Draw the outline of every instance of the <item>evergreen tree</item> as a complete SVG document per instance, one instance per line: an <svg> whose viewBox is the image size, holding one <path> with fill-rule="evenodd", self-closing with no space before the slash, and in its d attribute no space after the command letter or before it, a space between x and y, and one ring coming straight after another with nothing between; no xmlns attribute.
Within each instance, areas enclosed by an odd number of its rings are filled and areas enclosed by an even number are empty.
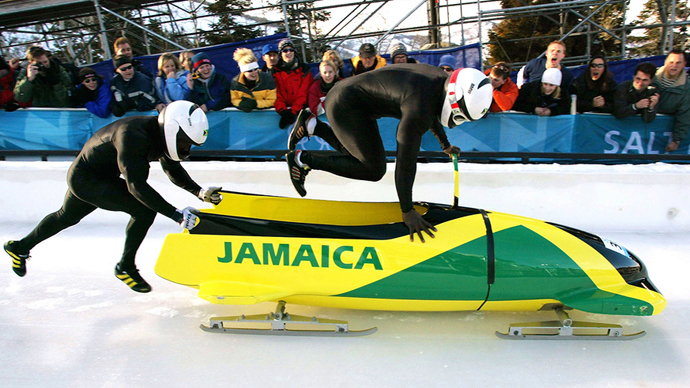
<svg viewBox="0 0 690 388"><path fill-rule="evenodd" d="M633 47L629 50L632 57L643 57L657 55L662 55L669 51L669 27L660 26L662 27L646 28L643 36L633 36L628 39ZM637 26L655 24L663 24L671 22L673 0L647 0L637 20L631 24ZM687 28L684 26L673 29L673 48L675 48L687 50L690 43L690 38L688 35ZM675 18L676 22L690 20L690 10L687 2L680 1L676 1Z"/></svg>
<svg viewBox="0 0 690 388"><path fill-rule="evenodd" d="M252 0L217 0L212 4L204 7L206 11L212 14L218 15L218 21L211 24L211 31L202 33L202 38L206 44L211 45L236 42L256 38L262 35L259 28L249 26L245 26L241 24L236 20L238 16L241 16L245 9L251 8Z"/></svg>
<svg viewBox="0 0 690 388"><path fill-rule="evenodd" d="M551 41L558 40L573 29L581 20L597 10L598 6L584 6L571 10L541 12L533 16L519 17L508 16L489 31L490 42L487 64L503 61L510 63L524 63L540 55L546 48ZM623 12L626 2L619 2L598 10L591 20L611 31L623 25ZM587 35L588 29L597 30L596 26L586 23L564 40L567 50L567 57L578 57L587 55L588 41ZM591 54L603 53L608 56L620 53L621 43L606 32L600 31L591 35ZM529 2L522 0L501 0L503 9L533 5L553 4L553 0L536 0ZM536 39L515 40L532 37Z"/></svg>

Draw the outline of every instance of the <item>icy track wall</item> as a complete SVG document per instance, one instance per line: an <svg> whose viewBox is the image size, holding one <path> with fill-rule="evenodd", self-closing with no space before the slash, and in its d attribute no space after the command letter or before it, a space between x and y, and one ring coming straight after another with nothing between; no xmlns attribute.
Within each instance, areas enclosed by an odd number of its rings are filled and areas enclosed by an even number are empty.
<svg viewBox="0 0 690 388"><path fill-rule="evenodd" d="M546 220L594 232L617 231L644 231L675 232L690 231L690 209L685 207L690 197L690 166L663 164L604 166L600 165L530 165L508 164L500 165L460 164L460 205ZM5 222L36 224L47 214L60 208L67 187L65 178L70 162L0 161L0 206ZM183 165L201 186L222 186L224 190L271 195L298 197L288 178L286 163L280 162L187 162ZM389 163L387 173L381 182L361 182L338 177L321 171L313 171L306 180L307 197L317 199L363 201L397 201L394 183L394 163ZM453 202L454 177L452 163L419 164L413 200L449 204ZM149 183L171 203L179 208L190 206L201 208L210 206L170 183L158 164L153 162ZM125 214L97 210L82 221L82 225L118 223L124 227L128 218ZM169 225L173 233L177 227L169 220L159 215L156 225Z"/></svg>

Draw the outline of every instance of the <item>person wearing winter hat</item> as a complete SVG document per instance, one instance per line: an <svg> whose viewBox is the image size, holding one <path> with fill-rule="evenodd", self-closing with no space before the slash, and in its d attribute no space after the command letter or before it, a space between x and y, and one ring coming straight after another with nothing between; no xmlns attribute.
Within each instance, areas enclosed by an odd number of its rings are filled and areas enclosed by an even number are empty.
<svg viewBox="0 0 690 388"><path fill-rule="evenodd" d="M493 89L493 101L489 112L498 112L511 110L519 94L519 90L514 82L510 79L511 70L511 66L505 62L498 62L484 72L491 81Z"/></svg>
<svg viewBox="0 0 690 388"><path fill-rule="evenodd" d="M305 63L296 55L294 42L287 38L280 41L278 46L280 53L280 58L273 74L276 86L276 97L275 110L280 116L279 127L283 129L295 122L297 115L303 108L307 107L309 88L314 80L310 67Z"/></svg>
<svg viewBox="0 0 690 388"><path fill-rule="evenodd" d="M438 67L439 67L445 71L450 74L455 70L456 66L456 58L452 55L448 54L441 56L440 61Z"/></svg>
<svg viewBox="0 0 690 388"><path fill-rule="evenodd" d="M273 108L276 100L276 91L274 79L270 74L260 71L257 59L252 51L247 48L239 48L233 53L233 58L239 66L240 70L240 74L233 78L230 91L232 104L239 109L248 113L254 109Z"/></svg>
<svg viewBox="0 0 690 388"><path fill-rule="evenodd" d="M207 54L202 52L195 54L192 58L192 74L188 75L187 82L190 89L188 100L198 104L205 113L207 113L212 110L221 110L231 105L230 94L231 82L229 78L215 70L215 68Z"/></svg>
<svg viewBox="0 0 690 388"><path fill-rule="evenodd" d="M562 74L560 70L556 68L549 68L544 71L540 81L536 81L525 84L520 90L518 97L513 107L514 110L529 113L533 113L542 116L555 116L569 113L571 101L569 93L561 91Z"/></svg>
<svg viewBox="0 0 690 388"><path fill-rule="evenodd" d="M123 116L125 112L135 110L141 112L155 109L160 112L165 106L158 98L155 92L153 81L149 77L134 69L132 57L124 55L118 55L113 60L116 75L111 79L111 90L113 91L111 103L111 111L117 117Z"/></svg>
<svg viewBox="0 0 690 388"><path fill-rule="evenodd" d="M79 85L72 91L72 107L84 107L90 112L101 118L107 118L111 113L110 106L112 95L110 88L109 82L105 80L90 67L81 68L78 74Z"/></svg>
<svg viewBox="0 0 690 388"><path fill-rule="evenodd" d="M277 64L280 58L280 55L278 51L278 47L274 44L265 44L262 49L262 58L265 63L261 70L261 71L266 72L270 72L271 74L274 72L274 68Z"/></svg>
<svg viewBox="0 0 690 388"><path fill-rule="evenodd" d="M174 101L187 99L190 92L190 88L187 81L187 76L190 72L184 69L178 58L172 54L168 53L163 53L158 60L158 75L155 79L155 87L157 95L163 103L168 104Z"/></svg>
<svg viewBox="0 0 690 388"><path fill-rule="evenodd" d="M383 67L387 64L386 60L377 54L377 51L374 45L369 43L363 43L359 49L359 55L352 58L351 60L353 69L352 74L356 75Z"/></svg>
<svg viewBox="0 0 690 388"><path fill-rule="evenodd" d="M414 59L409 57L407 50L404 44L400 43L396 43L390 47L389 52L392 64L407 63L419 63Z"/></svg>

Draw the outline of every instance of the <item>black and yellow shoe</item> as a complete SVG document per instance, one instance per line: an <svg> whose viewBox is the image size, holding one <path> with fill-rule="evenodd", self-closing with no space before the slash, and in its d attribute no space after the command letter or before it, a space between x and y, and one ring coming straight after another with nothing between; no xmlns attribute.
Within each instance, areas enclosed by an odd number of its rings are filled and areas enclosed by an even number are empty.
<svg viewBox="0 0 690 388"><path fill-rule="evenodd" d="M115 276L123 282L133 290L137 292L143 293L147 293L151 291L151 287L140 275L136 268L130 269L122 269L118 263L115 268Z"/></svg>
<svg viewBox="0 0 690 388"><path fill-rule="evenodd" d="M310 136L309 131L308 133L307 123L310 118L315 117L310 111L306 109L302 109L298 114L294 125L289 136L288 141L288 150L290 151L295 150L296 146L299 141L305 137L309 138Z"/></svg>
<svg viewBox="0 0 690 388"><path fill-rule="evenodd" d="M21 277L25 276L26 272L26 262L30 257L28 252L22 253L19 247L18 248L19 243L15 241L9 241L4 244L4 249L12 258L12 269L17 275Z"/></svg>
<svg viewBox="0 0 690 388"><path fill-rule="evenodd" d="M306 194L306 190L304 186L305 179L310 169L309 166L299 161L300 155L303 152L300 150L289 151L286 155L286 158L290 174L290 178L293 185L296 190L300 196L304 197Z"/></svg>

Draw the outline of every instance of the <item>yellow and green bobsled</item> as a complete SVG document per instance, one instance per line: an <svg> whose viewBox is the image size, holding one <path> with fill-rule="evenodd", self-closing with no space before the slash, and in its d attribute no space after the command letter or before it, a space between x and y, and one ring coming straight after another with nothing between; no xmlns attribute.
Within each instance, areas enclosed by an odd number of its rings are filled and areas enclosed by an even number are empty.
<svg viewBox="0 0 690 388"><path fill-rule="evenodd" d="M204 210L196 227L190 232L167 235L155 268L156 273L167 280L199 289L199 297L218 304L246 304L283 300L288 303L354 309L421 311L495 310L516 311L535 311L555 304L593 313L645 316L659 314L667 302L649 279L644 264L631 252L612 242L582 231L538 220L477 209L436 204L416 203L415 208L438 229L434 238L411 242L408 229L402 222L398 203L345 202L301 199L223 192L223 201L212 209Z"/></svg>

